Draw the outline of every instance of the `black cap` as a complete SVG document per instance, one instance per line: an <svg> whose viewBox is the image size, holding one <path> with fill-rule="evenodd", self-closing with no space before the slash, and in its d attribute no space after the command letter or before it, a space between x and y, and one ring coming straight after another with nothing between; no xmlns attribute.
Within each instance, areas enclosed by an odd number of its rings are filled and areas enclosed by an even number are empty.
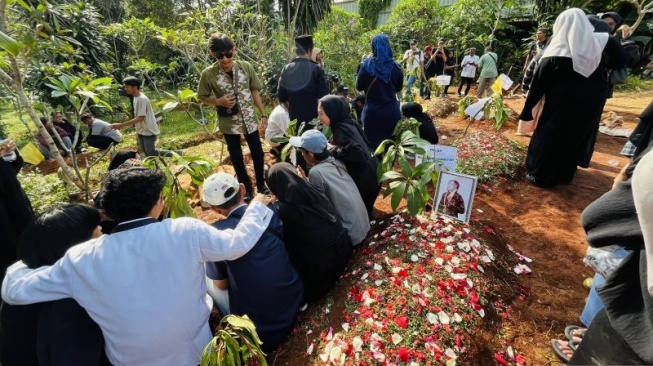
<svg viewBox="0 0 653 366"><path fill-rule="evenodd" d="M295 38L295 45L297 48L301 48L302 50L307 51L315 46L314 45L313 40L311 35L302 35Z"/></svg>
<svg viewBox="0 0 653 366"><path fill-rule="evenodd" d="M409 42L410 45L414 45L417 44L417 40L415 39L411 39Z"/></svg>
<svg viewBox="0 0 653 366"><path fill-rule="evenodd" d="M345 85L344 84L340 84L337 88L337 92L339 93L344 92L349 92L349 88Z"/></svg>

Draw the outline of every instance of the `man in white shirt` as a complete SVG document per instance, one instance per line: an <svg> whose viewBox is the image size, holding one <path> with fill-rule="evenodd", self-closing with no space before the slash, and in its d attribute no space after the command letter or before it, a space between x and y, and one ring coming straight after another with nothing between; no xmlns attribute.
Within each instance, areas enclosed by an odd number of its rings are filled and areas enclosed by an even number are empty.
<svg viewBox="0 0 653 366"><path fill-rule="evenodd" d="M284 104L279 104L272 111L268 119L268 124L265 133L265 138L272 148L270 152L278 158L280 157L281 152L283 145L271 141L271 138L287 136L287 132L290 121L288 110Z"/></svg>
<svg viewBox="0 0 653 366"><path fill-rule="evenodd" d="M479 62L479 56L475 55L476 49L472 47L469 50L469 54L464 57L461 63L462 70L461 73L461 79L458 90L458 95L462 97L461 91L464 84L466 84L466 87L464 95L467 96L469 92L470 87L475 77L476 70L478 66Z"/></svg>
<svg viewBox="0 0 653 366"><path fill-rule="evenodd" d="M234 230L218 230L199 220L191 218L166 219L160 222L156 221L163 210L164 204L161 193L166 180L164 172L141 167L112 170L105 179L98 201L108 216L120 223L111 233L75 246L52 266L46 266L32 270L19 261L8 268L2 287L2 297L8 304L29 304L71 297L87 310L92 319L101 327L106 343L105 350L111 364L118 366L198 365L204 346L213 338L208 323L212 302L206 291L204 262L234 260L246 254L256 243L269 224L272 213L265 205L270 198L257 194Z"/></svg>
<svg viewBox="0 0 653 366"><path fill-rule="evenodd" d="M405 95L412 95L411 89L417 78L422 78L426 79L424 72L424 55L422 51L418 48L416 39L412 39L410 42L410 48L404 54L402 61L406 63L406 73L407 77L406 90Z"/></svg>
<svg viewBox="0 0 653 366"><path fill-rule="evenodd" d="M123 86L125 93L133 97L134 118L130 120L120 123L112 124L112 128L118 130L129 126L134 125L137 134L139 146L146 156L170 156L174 153L168 150L157 150L155 146L157 136L161 133L149 99L140 89L142 82L135 77L129 76L123 80Z"/></svg>
<svg viewBox="0 0 653 366"><path fill-rule="evenodd" d="M107 149L112 144L116 144L122 142L123 138L121 133L117 130L112 129L111 124L99 119L96 119L92 114L83 114L80 120L89 127L90 131L86 140L89 146L95 147L102 150Z"/></svg>

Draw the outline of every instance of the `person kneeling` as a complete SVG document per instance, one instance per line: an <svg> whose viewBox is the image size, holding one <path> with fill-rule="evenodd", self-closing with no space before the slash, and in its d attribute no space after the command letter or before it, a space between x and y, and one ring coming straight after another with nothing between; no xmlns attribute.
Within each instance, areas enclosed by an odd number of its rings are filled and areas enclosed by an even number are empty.
<svg viewBox="0 0 653 366"><path fill-rule="evenodd" d="M327 140L324 134L317 130L307 130L299 137L290 137L290 144L298 148L309 166L312 166L308 174L308 179L310 183L322 189L330 200L342 222L343 227L347 229L350 238L354 247L358 246L365 238L370 229L367 210L355 183L347 171L345 164L333 157L327 148Z"/></svg>
<svg viewBox="0 0 653 366"><path fill-rule="evenodd" d="M87 141L88 145L103 150L107 149L112 144L117 144L123 141L123 135L117 130L112 129L109 123L99 119L96 119L92 114L83 114L80 120L85 123L89 127L90 131L86 141Z"/></svg>
<svg viewBox="0 0 653 366"><path fill-rule="evenodd" d="M262 351L268 352L273 350L286 339L294 327L299 309L302 304L304 285L298 273L291 264L283 242L283 224L275 211L266 230L251 250L241 258L232 261L210 262L206 263L207 276L213 283L207 281L208 291L222 314L248 315L255 325L259 336L263 342ZM203 199L213 207L211 208L227 218L213 223L214 227L220 230L232 229L236 227L244 213L247 206L244 200L246 189L244 184L240 183L232 176L225 173L216 173L206 179L203 186Z"/></svg>

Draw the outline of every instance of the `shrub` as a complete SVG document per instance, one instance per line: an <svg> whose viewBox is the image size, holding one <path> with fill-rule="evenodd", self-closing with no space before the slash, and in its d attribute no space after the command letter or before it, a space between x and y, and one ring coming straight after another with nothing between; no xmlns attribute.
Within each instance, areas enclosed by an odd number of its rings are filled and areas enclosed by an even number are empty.
<svg viewBox="0 0 653 366"><path fill-rule="evenodd" d="M489 182L494 180L501 176L505 176L514 177L519 167L523 164L525 157L525 149L521 146L505 137L501 134L496 132L479 131L475 131L458 139L454 144L458 149L458 159L456 171L478 177L479 181L484 182Z"/></svg>

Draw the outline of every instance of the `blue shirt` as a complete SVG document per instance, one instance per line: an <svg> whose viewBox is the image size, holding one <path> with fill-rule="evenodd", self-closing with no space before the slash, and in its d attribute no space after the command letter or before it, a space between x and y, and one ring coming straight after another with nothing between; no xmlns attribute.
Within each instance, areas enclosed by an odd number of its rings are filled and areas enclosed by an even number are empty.
<svg viewBox="0 0 653 366"><path fill-rule="evenodd" d="M254 322L258 335L264 343L262 347L265 352L273 350L284 341L295 325L297 314L303 298L304 285L298 273L291 264L282 239L283 233L283 226L279 216L275 211L268 227L254 247L245 255L236 260L206 263L206 273L209 278L215 280L229 280L229 304L231 313L241 316L246 314ZM227 218L212 224L216 228L222 230L236 227L247 206L242 205L231 212Z"/></svg>

